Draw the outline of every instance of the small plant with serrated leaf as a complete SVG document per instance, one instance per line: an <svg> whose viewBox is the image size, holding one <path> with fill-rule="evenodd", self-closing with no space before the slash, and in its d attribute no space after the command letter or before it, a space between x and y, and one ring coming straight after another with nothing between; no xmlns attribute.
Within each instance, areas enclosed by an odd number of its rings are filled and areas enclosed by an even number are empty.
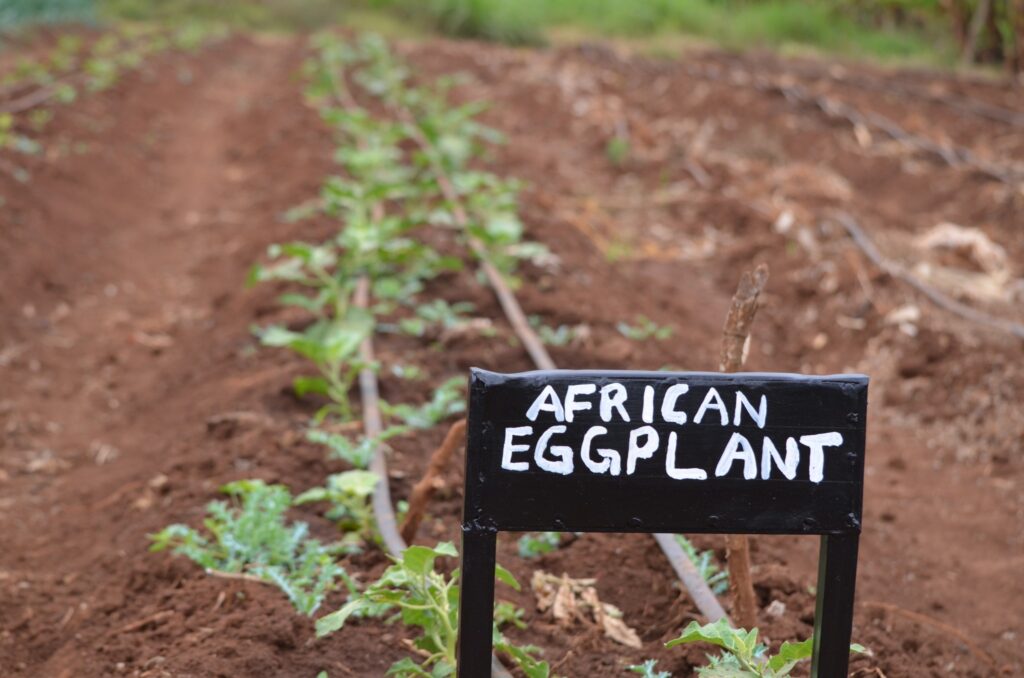
<svg viewBox="0 0 1024 678"><path fill-rule="evenodd" d="M406 318L401 321L399 326L402 332L414 336L423 336L432 329L445 330L452 330L466 325L470 320L466 315L474 310L473 304L465 302L450 303L443 299L435 299L417 306L413 317Z"/></svg>
<svg viewBox="0 0 1024 678"><path fill-rule="evenodd" d="M790 675L794 668L801 662L811 658L813 651L813 637L797 643L784 642L776 655L770 655L766 646L758 641L758 629L747 630L732 628L724 618L716 622L701 626L698 622L691 622L679 637L666 643L666 647L673 647L680 644L700 642L708 643L722 648L725 652L716 656L709 656L709 665L697 669L698 674L704 678L783 678ZM850 652L867 653L867 649L857 644L851 644Z"/></svg>
<svg viewBox="0 0 1024 678"><path fill-rule="evenodd" d="M180 524L171 525L151 536L151 551L171 550L190 559L209 571L249 576L278 586L301 613L311 615L319 608L328 592L343 584L352 594L356 585L336 560L337 555L352 551L350 546L342 543L324 544L310 537L308 525L303 522L288 522L284 514L292 504L290 492L283 485L268 485L259 480L242 480L225 485L221 490L231 497L232 502L214 501L207 505L208 516L204 522L205 532Z"/></svg>
<svg viewBox="0 0 1024 678"><path fill-rule="evenodd" d="M633 324L621 321L616 326L618 332L628 339L636 341L645 341L649 339L664 340L670 338L673 334L672 328L659 325L654 321L647 317L642 315L637 315Z"/></svg>
<svg viewBox="0 0 1024 678"><path fill-rule="evenodd" d="M296 393L300 397L310 393L324 394L331 400L316 413L315 420L320 422L330 414L335 414L343 420L349 420L353 414L349 398L349 391L364 363L358 353L360 344L372 332L374 325L373 317L362 309L352 308L341 318L327 318L316 321L300 332L276 325L257 330L257 335L264 346L285 347L310 360L317 368L319 375L296 378L293 385Z"/></svg>
<svg viewBox="0 0 1024 678"><path fill-rule="evenodd" d="M528 559L532 559L557 550L561 542L561 533L557 532L532 532L522 535L517 542L518 552L521 557Z"/></svg>
<svg viewBox="0 0 1024 678"><path fill-rule="evenodd" d="M387 675L435 678L455 675L457 662L456 654L460 589L458 569L448 577L437 571L435 567L437 558L458 556L452 543L440 543L434 548L416 545L409 547L383 574L360 593L354 594L342 608L319 619L316 623L317 635L321 637L341 630L351 617L390 615L389 621L400 621L407 626L418 629L420 635L412 642L420 656L404 658L391 666ZM536 658L537 648L516 646L502 635L496 623L494 630L494 648L512 658L529 678L549 678L550 666ZM495 573L498 580L518 590L519 584L507 570L498 566ZM496 617L502 621L515 624L516 614L505 605L496 606Z"/></svg>
<svg viewBox="0 0 1024 678"><path fill-rule="evenodd" d="M580 336L581 331L585 331L585 326L581 325L573 326L563 324L556 327L545 324L540 316L532 315L528 319L529 323L536 331L541 340L545 344L560 347L566 346L575 340Z"/></svg>
<svg viewBox="0 0 1024 678"><path fill-rule="evenodd" d="M728 590L729 584L729 572L721 569L714 561L714 554L712 550L699 551L686 536L676 534L675 538L677 542L696 568L698 572L714 593L721 594Z"/></svg>
<svg viewBox="0 0 1024 678"><path fill-rule="evenodd" d="M376 527L370 500L379 478L376 474L358 469L329 476L324 487L317 487L306 491L295 498L294 504L299 505L312 502L328 502L330 507L325 516L336 523L345 536L342 543L353 548L360 548L363 543L373 541L375 537Z"/></svg>
<svg viewBox="0 0 1024 678"><path fill-rule="evenodd" d="M627 666L627 670L633 673L639 674L643 678L672 678L671 673L667 671L660 671L656 669L657 660L649 659L640 664Z"/></svg>
<svg viewBox="0 0 1024 678"><path fill-rule="evenodd" d="M466 408L464 392L466 383L464 377L452 377L441 384L434 392L430 401L420 405L380 403L382 412L390 418L399 420L401 424L395 427L403 432L410 429L430 429L451 415L464 412Z"/></svg>

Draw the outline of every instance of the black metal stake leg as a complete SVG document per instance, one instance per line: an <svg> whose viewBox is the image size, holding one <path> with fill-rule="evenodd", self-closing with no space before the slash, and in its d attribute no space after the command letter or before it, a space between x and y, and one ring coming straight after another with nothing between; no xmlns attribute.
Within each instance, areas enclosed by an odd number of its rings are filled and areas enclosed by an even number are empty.
<svg viewBox="0 0 1024 678"><path fill-rule="evenodd" d="M821 540L816 605L814 639L814 652L811 671L812 678L845 678L848 674L851 635L854 606L854 597L859 539L857 534L841 535L822 535Z"/></svg>
<svg viewBox="0 0 1024 678"><path fill-rule="evenodd" d="M462 544L462 565L459 627L458 678L491 678L492 635L496 556L496 532L463 527Z"/></svg>

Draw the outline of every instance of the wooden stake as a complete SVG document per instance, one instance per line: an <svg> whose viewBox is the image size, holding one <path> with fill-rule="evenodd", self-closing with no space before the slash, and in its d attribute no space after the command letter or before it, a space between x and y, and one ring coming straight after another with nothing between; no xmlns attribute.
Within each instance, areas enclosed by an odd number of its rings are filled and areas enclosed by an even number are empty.
<svg viewBox="0 0 1024 678"><path fill-rule="evenodd" d="M461 419L451 426L442 443L433 453L427 469L420 481L415 485L410 495L408 510L400 528L401 535L406 543L412 543L433 493L435 482L444 472L456 450L465 443L466 433L466 419Z"/></svg>
<svg viewBox="0 0 1024 678"><path fill-rule="evenodd" d="M768 267L761 263L752 273L744 272L732 301L723 331L719 369L723 372L735 372L741 369L745 361L749 344L750 329L758 307L758 299L768 280ZM757 625L757 607L751 574L749 541L747 535L727 535L726 544L730 586L735 599L734 618L739 627L750 629Z"/></svg>

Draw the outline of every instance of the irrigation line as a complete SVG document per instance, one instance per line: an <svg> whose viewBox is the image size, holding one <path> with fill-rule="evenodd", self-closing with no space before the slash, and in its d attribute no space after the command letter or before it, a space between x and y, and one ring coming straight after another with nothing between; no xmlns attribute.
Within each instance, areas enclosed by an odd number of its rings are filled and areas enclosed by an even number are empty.
<svg viewBox="0 0 1024 678"><path fill-rule="evenodd" d="M500 271L490 262L483 245L475 238L469 237L470 246L480 261L486 276L516 334L539 369L550 370L558 369L537 334L530 325L514 293L509 287ZM670 534L658 533L653 536L700 612L711 622L728 617L717 598L693 563ZM406 109L399 109L398 113L401 119L409 125L410 135L429 159L431 167L445 200L450 204L456 225L464 229L468 228L469 220L459 197L450 179L438 160L436 150L416 123L412 114Z"/></svg>
<svg viewBox="0 0 1024 678"><path fill-rule="evenodd" d="M760 91L781 94L787 101L817 107L826 117L843 120L855 127L859 126L880 131L896 141L914 150L934 155L951 167L971 169L986 176L1010 184L1024 179L1024 170L983 159L970 149L958 146L941 144L919 135L908 132L890 118L874 112L862 113L852 106L831 97L818 95L800 85L788 85L777 83L765 78L748 74L733 74L727 78L721 74L719 68L701 68L692 65L685 70L692 76L716 82L728 80L731 84L752 87Z"/></svg>
<svg viewBox="0 0 1024 678"><path fill-rule="evenodd" d="M847 232L854 242L879 269L910 286L941 308L977 324L1006 332L1020 339L1024 339L1024 325L980 311L950 297L923 282L900 266L880 253L870 238L850 214L839 212L833 217Z"/></svg>
<svg viewBox="0 0 1024 678"><path fill-rule="evenodd" d="M30 91L25 94L0 105L0 114L18 114L32 109L46 102L55 96L60 85L68 85L86 79L86 73L77 73L55 82Z"/></svg>
<svg viewBox="0 0 1024 678"><path fill-rule="evenodd" d="M379 389L375 371L372 367L375 357L371 336L367 336L360 345L360 358L364 366L359 373L359 380L365 436L374 442L374 452L368 469L379 477L372 496L372 505L378 529L387 551L396 557L401 555L407 546L399 534L390 494L384 445L377 440L382 432L383 428L379 405ZM355 297L355 304L360 308L367 309L369 300L369 280L363 276L358 282Z"/></svg>
<svg viewBox="0 0 1024 678"><path fill-rule="evenodd" d="M1024 114L1016 110L967 95L945 94L930 91L919 84L911 84L901 81L893 82L870 75L842 73L837 74L821 68L790 63L784 65L781 73L794 72L802 78L826 80L837 85L901 96L907 96L942 105L958 112L974 115L981 118L1017 127L1024 127ZM980 81L961 75L959 79L971 84L992 85L987 81ZM738 58L729 58L728 62L735 68L744 68L745 64ZM774 63L768 67L777 78L781 69Z"/></svg>
<svg viewBox="0 0 1024 678"><path fill-rule="evenodd" d="M698 569L676 540L675 535L666 533L655 533L653 536L700 612L711 622L724 618L732 625L732 621L728 617L713 591L707 586L706 582Z"/></svg>
<svg viewBox="0 0 1024 678"><path fill-rule="evenodd" d="M509 287L500 271L494 266L487 255L484 245L475 237L469 235L469 245L479 260L486 276L510 324L537 367L544 370L553 370L557 367L537 333L533 330L514 293ZM410 135L428 157L432 171L446 201L450 204L456 225L468 232L469 220L458 194L446 172L438 160L436 150L417 124L408 110L399 110L400 117L409 127Z"/></svg>
<svg viewBox="0 0 1024 678"><path fill-rule="evenodd" d="M384 429L379 404L380 398L377 376L374 369L375 355L371 333L361 343L359 348L360 358L364 366L359 373L359 381L364 433L366 437L374 442L369 470L378 477L371 499L371 504L378 531L388 553L398 559L408 546L399 531L390 492L385 445L377 440ZM354 298L355 305L365 310L369 307L370 281L365 275L358 280ZM359 107L344 83L335 80L334 94L342 106L355 109ZM492 678L512 678L511 674L492 652ZM373 206L373 220L380 220L384 215L383 205L378 203ZM357 146L365 145L359 140Z"/></svg>
<svg viewBox="0 0 1024 678"><path fill-rule="evenodd" d="M88 80L89 75L84 69L88 62L92 57L86 54L75 65L75 69L63 75L52 82L39 86L24 93L15 98L0 102L0 114L19 114L33 109L47 102L57 94L61 86L68 85L78 86ZM118 46L120 51L140 49L142 58L147 58L160 51L155 49L150 50L147 41L151 36L143 36ZM118 65L117 77L136 68ZM7 94L10 90L0 94L1 97Z"/></svg>

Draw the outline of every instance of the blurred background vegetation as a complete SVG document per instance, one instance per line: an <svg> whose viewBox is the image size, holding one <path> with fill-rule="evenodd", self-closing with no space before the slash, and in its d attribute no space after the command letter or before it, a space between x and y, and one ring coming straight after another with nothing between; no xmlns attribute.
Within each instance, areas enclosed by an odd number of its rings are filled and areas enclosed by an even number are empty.
<svg viewBox="0 0 1024 678"><path fill-rule="evenodd" d="M672 51L685 42L706 42L737 49L768 47L786 51L811 50L864 58L921 62L933 65L972 64L1000 65L1018 73L1024 65L1024 0L0 0L0 30L43 22L68 21L100 22L118 20L176 22L203 20L256 30L310 30L334 23L405 36L434 33L451 36L496 41L514 45L540 45L559 40L605 37L637 42Z"/></svg>

